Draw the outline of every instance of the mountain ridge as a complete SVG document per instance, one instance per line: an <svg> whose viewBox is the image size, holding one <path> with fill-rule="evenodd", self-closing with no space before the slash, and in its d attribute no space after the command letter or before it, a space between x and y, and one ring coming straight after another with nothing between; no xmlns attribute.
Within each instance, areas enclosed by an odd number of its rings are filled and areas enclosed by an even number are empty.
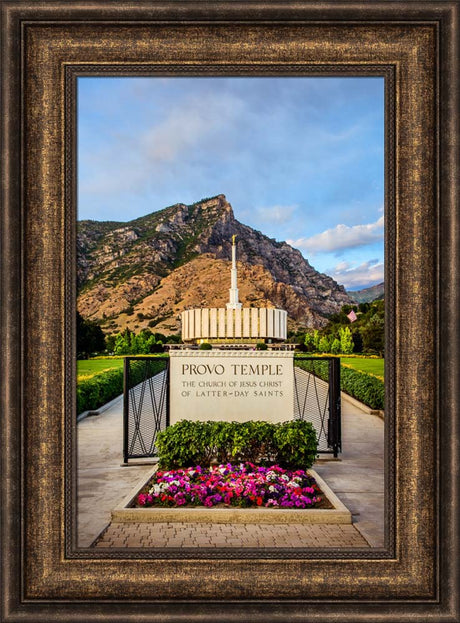
<svg viewBox="0 0 460 623"><path fill-rule="evenodd" d="M376 300L384 298L384 282L360 290L352 291L348 291L349 296L356 302L359 303L372 302Z"/></svg>
<svg viewBox="0 0 460 623"><path fill-rule="evenodd" d="M225 195L217 195L188 205L179 203L127 222L85 220L78 223L77 254L78 309L83 316L100 321L106 333L127 327L139 330L149 324L167 332L177 332L180 328L180 311L195 306L224 306L227 300L230 277L231 236L237 234L240 299L244 305L284 307L294 324L304 327L321 327L327 316L353 300L332 278L315 270L298 250L283 242L279 242L240 222L234 217L233 210ZM170 293L162 302L157 291L162 288ZM190 294L182 296L187 288ZM163 315L165 319L155 324ZM220 272L217 279L216 265Z"/></svg>

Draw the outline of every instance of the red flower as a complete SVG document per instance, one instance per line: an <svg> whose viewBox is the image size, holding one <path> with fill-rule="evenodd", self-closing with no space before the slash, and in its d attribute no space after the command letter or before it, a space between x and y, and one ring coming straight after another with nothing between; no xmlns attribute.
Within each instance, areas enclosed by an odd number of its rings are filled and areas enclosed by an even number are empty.
<svg viewBox="0 0 460 623"><path fill-rule="evenodd" d="M258 496L260 497L257 497L256 502L258 506L261 506L263 501L262 497Z"/></svg>

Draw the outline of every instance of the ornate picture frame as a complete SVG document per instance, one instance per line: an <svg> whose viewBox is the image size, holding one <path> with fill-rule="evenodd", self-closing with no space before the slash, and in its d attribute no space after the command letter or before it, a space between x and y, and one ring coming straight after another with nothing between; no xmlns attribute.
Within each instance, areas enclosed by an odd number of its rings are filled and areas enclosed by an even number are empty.
<svg viewBox="0 0 460 623"><path fill-rule="evenodd" d="M346 621L460 620L458 597L458 345L458 194L458 2L339 3L257 2L34 2L12 0L3 3L2 85L4 177L2 223L2 374L2 616L4 621L70 620L145 621L213 620L324 621L339 617ZM75 82L78 75L382 75L386 81L386 410L386 547L372 552L301 549L268 556L258 550L185 553L174 551L92 552L75 548L75 357L76 115Z"/></svg>

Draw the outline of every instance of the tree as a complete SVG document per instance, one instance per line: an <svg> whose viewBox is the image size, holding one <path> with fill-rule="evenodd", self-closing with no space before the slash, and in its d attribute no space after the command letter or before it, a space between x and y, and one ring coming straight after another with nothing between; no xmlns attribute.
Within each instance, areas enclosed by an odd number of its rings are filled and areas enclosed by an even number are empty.
<svg viewBox="0 0 460 623"><path fill-rule="evenodd" d="M375 313L361 330L363 341L363 346L365 351L376 352L382 356L384 349L384 318L377 313Z"/></svg>
<svg viewBox="0 0 460 623"><path fill-rule="evenodd" d="M181 335L177 334L169 335L166 341L167 343L174 344L182 343L182 340Z"/></svg>
<svg viewBox="0 0 460 623"><path fill-rule="evenodd" d="M340 353L341 351L341 343L339 339L337 338L335 338L332 343L330 347L330 351L331 353L336 355Z"/></svg>
<svg viewBox="0 0 460 623"><path fill-rule="evenodd" d="M91 354L103 351L106 347L104 334L100 326L95 322L85 319L77 311L76 325L77 323L77 354L78 358L88 358Z"/></svg>
<svg viewBox="0 0 460 623"><path fill-rule="evenodd" d="M106 339L106 349L111 353L114 351L115 343L116 336L113 334L109 334L111 335L106 336L105 341Z"/></svg>
<svg viewBox="0 0 460 623"><path fill-rule="evenodd" d="M132 339L133 333L127 328L123 332L118 334L115 339L114 353L117 355L127 355L131 354L132 350L131 351L132 345Z"/></svg>
<svg viewBox="0 0 460 623"><path fill-rule="evenodd" d="M314 348L314 352L316 352L320 351L320 340L319 331L317 330L315 330L313 334Z"/></svg>
<svg viewBox="0 0 460 623"><path fill-rule="evenodd" d="M314 334L308 331L305 335L304 341L305 351L307 352L311 352L315 350L315 341Z"/></svg>
<svg viewBox="0 0 460 623"><path fill-rule="evenodd" d="M131 350L130 348L132 354L148 354L150 351L150 347L149 342L153 336L149 337L142 332L138 333L140 334L132 336L131 345Z"/></svg>
<svg viewBox="0 0 460 623"><path fill-rule="evenodd" d="M330 343L327 337L326 336L322 336L319 341L318 348L319 352L326 353L330 351Z"/></svg>
<svg viewBox="0 0 460 623"><path fill-rule="evenodd" d="M343 354L351 354L353 351L353 340L351 331L349 327L344 327L339 329L340 343L340 352Z"/></svg>
<svg viewBox="0 0 460 623"><path fill-rule="evenodd" d="M363 349L363 339L360 331L356 329L357 330L354 330L352 334L353 346L353 352L358 353L362 353Z"/></svg>

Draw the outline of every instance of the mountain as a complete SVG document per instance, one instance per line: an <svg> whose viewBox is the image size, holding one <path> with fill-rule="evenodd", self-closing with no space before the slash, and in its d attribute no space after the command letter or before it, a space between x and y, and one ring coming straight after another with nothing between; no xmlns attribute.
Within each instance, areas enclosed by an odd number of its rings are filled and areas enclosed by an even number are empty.
<svg viewBox="0 0 460 623"><path fill-rule="evenodd" d="M383 299L384 295L384 282L361 290L355 291L348 291L349 296L357 303L371 302L379 299Z"/></svg>
<svg viewBox="0 0 460 623"><path fill-rule="evenodd" d="M279 307L287 310L291 327L320 327L326 323L325 316L340 310L341 306L352 301L345 289L328 276L317 272L300 253L285 242L278 242L236 220L231 206L223 194L190 205L178 204L128 222L100 222L87 220L78 222L77 254L78 309L83 317L99 320L105 332L116 332L126 327L136 330L149 326L167 334L180 331L180 313L185 309L204 306L226 306L230 284L231 236L237 234L238 280L240 299L244 306Z"/></svg>

